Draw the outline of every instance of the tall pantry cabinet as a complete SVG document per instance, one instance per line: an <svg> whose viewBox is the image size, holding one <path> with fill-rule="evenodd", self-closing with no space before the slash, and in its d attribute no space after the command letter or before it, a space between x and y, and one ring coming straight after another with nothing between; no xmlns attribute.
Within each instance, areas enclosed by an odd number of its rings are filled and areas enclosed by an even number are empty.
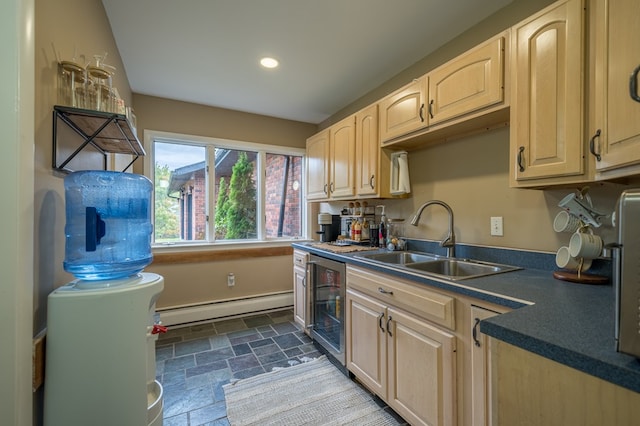
<svg viewBox="0 0 640 426"><path fill-rule="evenodd" d="M590 131L595 136L592 141L590 147L596 157L596 175L597 179L618 177L640 173L640 87L638 75L640 71L640 26L638 22L640 15L640 3L636 0L601 0L592 2L592 20L595 33L592 37L595 53L595 90L593 106L596 116Z"/></svg>
<svg viewBox="0 0 640 426"><path fill-rule="evenodd" d="M583 152L584 146L584 82L583 78L585 33L583 0L558 1L547 8L516 25L512 29L512 68L510 145L511 149L510 156L511 186L525 186L583 180L586 168Z"/></svg>
<svg viewBox="0 0 640 426"><path fill-rule="evenodd" d="M636 24L640 12L640 3L636 0L560 0L514 26L512 30L512 63L510 159L510 186L515 187L547 187L555 185L580 184L640 175L640 43L640 25Z"/></svg>

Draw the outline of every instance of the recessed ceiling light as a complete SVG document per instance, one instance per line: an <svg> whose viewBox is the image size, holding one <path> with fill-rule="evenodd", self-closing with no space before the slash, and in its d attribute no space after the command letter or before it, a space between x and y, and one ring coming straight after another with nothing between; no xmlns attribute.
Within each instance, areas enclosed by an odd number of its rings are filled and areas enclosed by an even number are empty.
<svg viewBox="0 0 640 426"><path fill-rule="evenodd" d="M263 67L268 68L275 68L277 67L279 63L276 59L269 57L265 57L260 60L260 63Z"/></svg>

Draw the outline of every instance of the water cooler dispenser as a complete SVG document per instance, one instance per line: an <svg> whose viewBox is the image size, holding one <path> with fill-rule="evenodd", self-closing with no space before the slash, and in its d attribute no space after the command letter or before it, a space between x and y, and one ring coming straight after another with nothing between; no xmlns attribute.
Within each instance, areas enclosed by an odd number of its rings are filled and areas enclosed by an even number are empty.
<svg viewBox="0 0 640 426"><path fill-rule="evenodd" d="M117 172L88 171L69 174L65 179L66 235L64 269L78 278L54 291L48 296L48 315L45 380L44 426L65 426L162 425L162 385L155 380L155 343L159 333L167 330L156 321L155 304L164 287L163 278L156 274L141 272L151 261L151 223L150 218L152 183L143 176Z"/></svg>

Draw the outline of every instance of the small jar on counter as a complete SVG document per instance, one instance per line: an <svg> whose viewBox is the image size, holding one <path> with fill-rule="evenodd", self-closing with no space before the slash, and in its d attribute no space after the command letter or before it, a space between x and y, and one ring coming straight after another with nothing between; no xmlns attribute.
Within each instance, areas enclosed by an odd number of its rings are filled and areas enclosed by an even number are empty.
<svg viewBox="0 0 640 426"><path fill-rule="evenodd" d="M388 219L387 242L387 249L392 250L404 250L406 245L404 238L404 219Z"/></svg>

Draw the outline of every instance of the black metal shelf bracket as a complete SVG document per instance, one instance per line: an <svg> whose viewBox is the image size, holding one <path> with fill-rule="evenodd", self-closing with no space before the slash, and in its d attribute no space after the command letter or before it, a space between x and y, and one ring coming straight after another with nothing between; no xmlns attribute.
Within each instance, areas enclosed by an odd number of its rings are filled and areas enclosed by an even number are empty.
<svg viewBox="0 0 640 426"><path fill-rule="evenodd" d="M74 171L67 167L70 162L88 146L90 145L98 152L103 155L103 170L107 169L107 153L132 155L133 159L122 171L128 170L139 157L145 155L144 149L137 138L134 131L125 115L120 114L74 108L62 106L54 106L53 117L53 146L52 165L53 169L67 173ZM59 119L83 139L82 143L62 161L58 164L58 123Z"/></svg>

